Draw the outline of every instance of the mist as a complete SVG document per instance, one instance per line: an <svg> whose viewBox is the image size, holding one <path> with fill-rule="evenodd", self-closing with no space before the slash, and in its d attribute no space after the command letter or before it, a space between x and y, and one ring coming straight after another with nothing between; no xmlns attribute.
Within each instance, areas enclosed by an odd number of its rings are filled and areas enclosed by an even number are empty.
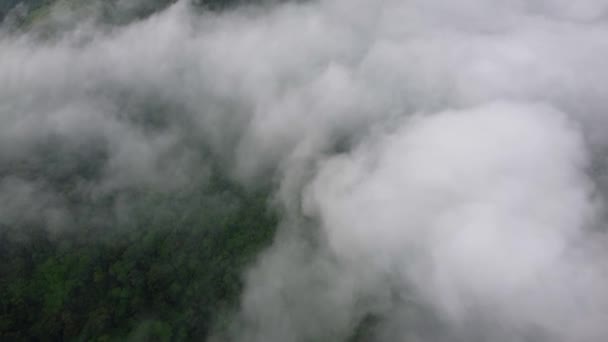
<svg viewBox="0 0 608 342"><path fill-rule="evenodd" d="M242 274L245 287L226 327L213 332L212 341L395 341L598 342L608 340L608 245L605 206L608 184L606 163L608 144L608 0L461 1L453 3L431 0L319 0L242 5L220 12L196 8L184 0L138 20L112 25L89 13L71 13L68 19L19 32L5 24L0 32L0 162L4 165L34 164L51 140L74 155L104 155L92 176L78 184L88 199L141 187L171 192L207 178L216 167L228 178L248 189L271 188L267 206L279 213L278 229L272 243ZM42 221L52 232L78 220L78 214L45 179L31 179L23 169L6 167L0 177L0 225L23 219L14 213L27 212L26 219ZM54 34L40 36L50 26Z"/></svg>

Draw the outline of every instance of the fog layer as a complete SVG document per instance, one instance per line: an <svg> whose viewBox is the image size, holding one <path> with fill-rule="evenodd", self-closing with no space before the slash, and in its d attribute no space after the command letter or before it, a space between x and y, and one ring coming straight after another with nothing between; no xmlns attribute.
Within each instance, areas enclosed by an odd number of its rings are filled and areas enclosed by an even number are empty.
<svg viewBox="0 0 608 342"><path fill-rule="evenodd" d="M205 174L207 165L199 149L220 159L226 174L245 185L271 184L277 191L269 203L282 213L281 226L274 243L245 275L246 288L228 331L218 332L216 338L249 341L369 340L374 341L605 341L608 337L608 282L604 209L608 115L608 0L461 1L323 0L258 7L242 7L222 13L198 12L182 1L151 17L119 28L86 22L44 41L35 32L0 34L0 157L4 163L19 163L52 137L72 146L102 146L106 156L99 175L85 187L93 194L135 186L180 187ZM9 220L12 212L26 208L48 220L68 220L53 192L35 180L25 179L18 173L0 180L0 219Z"/></svg>

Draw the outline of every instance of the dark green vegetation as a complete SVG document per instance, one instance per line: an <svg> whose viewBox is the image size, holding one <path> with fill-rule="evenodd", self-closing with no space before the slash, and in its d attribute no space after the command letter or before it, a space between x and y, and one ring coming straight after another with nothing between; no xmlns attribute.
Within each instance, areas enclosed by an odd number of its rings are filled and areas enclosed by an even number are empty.
<svg viewBox="0 0 608 342"><path fill-rule="evenodd" d="M265 195L247 192L218 177L194 185L186 190L165 192L139 191L115 193L88 200L73 186L82 177L89 177L95 170L94 161L82 160L67 166L48 159L42 172L55 174L49 179L50 185L62 190L61 199L69 202L73 221L67 231L53 232L46 223L30 219L31 212L23 212L10 222L3 222L0 239L0 341L47 341L70 340L95 341L118 340L201 340L208 334L213 324L222 324L222 315L235 308L242 285L241 273L261 248L271 241L276 220L266 209ZM30 176L40 176L33 169Z"/></svg>
<svg viewBox="0 0 608 342"><path fill-rule="evenodd" d="M151 166L149 174L161 174L168 179L139 180L135 177L118 185L108 185L108 181L122 174L111 169L111 141L102 135L75 139L50 133L17 144L19 150L0 149L0 341L163 341L204 340L211 332L227 325L228 316L236 310L243 283L243 271L272 240L277 219L267 206L269 189L267 185L246 189L231 180L220 156L211 154L194 132L179 137L180 143L167 155L158 156L158 163ZM118 119L121 124L145 135L161 134L173 126L188 127L188 123L179 123L179 108L167 107L150 96L136 103L122 106L128 112ZM166 6L171 0L145 1L126 17L112 11L106 12L108 23L141 18ZM28 8L21 24L26 25L45 16L55 0L28 0ZM10 0L0 0L0 20L17 2ZM172 170L186 170L185 180L176 185L171 179ZM128 95L116 95L120 90L103 88L99 94L113 94L116 103ZM232 1L206 1L207 6L222 6ZM180 156L187 156L194 161L186 165L180 164ZM106 4L110 10L116 0Z"/></svg>
<svg viewBox="0 0 608 342"><path fill-rule="evenodd" d="M275 225L275 217L266 210L266 200L263 193L243 190L215 174L179 190L155 191L149 189L114 192L94 197L78 187L77 183L94 179L104 153L87 153L87 157L55 147L52 154L47 150L40 160L4 167L2 177L6 183L9 173L28 180L44 178L45 188L51 188L60 202L68 208L71 219L62 227L49 228L48 219L36 218L36 213L25 211L3 220L0 234L0 341L48 341L71 340L94 341L121 340L202 340L214 325L222 324L222 316L235 308L242 285L241 272L271 239Z"/></svg>

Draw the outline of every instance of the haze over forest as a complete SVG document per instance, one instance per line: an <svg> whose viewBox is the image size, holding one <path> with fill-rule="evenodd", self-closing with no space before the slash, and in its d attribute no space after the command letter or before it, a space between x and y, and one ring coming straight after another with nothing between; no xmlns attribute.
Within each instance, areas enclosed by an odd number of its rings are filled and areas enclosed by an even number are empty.
<svg viewBox="0 0 608 342"><path fill-rule="evenodd" d="M292 0L0 0L0 341L14 341L457 342L608 342L608 30L608 0Z"/></svg>

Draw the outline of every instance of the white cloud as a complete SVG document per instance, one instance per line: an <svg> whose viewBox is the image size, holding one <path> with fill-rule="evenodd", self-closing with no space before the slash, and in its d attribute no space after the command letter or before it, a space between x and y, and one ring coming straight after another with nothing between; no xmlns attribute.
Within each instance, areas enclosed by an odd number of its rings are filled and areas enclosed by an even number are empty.
<svg viewBox="0 0 608 342"><path fill-rule="evenodd" d="M184 1L144 21L111 29L87 25L79 26L46 43L29 36L2 35L0 39L0 148L3 161L27 156L28 147L54 134L78 143L94 138L107 144L109 156L100 188L142 183L161 185L170 179L186 184L201 165L197 149L204 145L221 158L230 174L245 182L278 181L276 201L285 218L275 244L249 272L241 313L235 319L235 338L250 341L298 341L317 338L345 339L368 313L376 318L370 338L382 340L418 339L444 341L604 341L608 335L603 324L607 315L604 223L600 217L605 179L601 165L605 164L608 62L607 1L468 1L323 0L230 11L222 14L192 14ZM142 128L138 118L154 112L168 129Z"/></svg>

